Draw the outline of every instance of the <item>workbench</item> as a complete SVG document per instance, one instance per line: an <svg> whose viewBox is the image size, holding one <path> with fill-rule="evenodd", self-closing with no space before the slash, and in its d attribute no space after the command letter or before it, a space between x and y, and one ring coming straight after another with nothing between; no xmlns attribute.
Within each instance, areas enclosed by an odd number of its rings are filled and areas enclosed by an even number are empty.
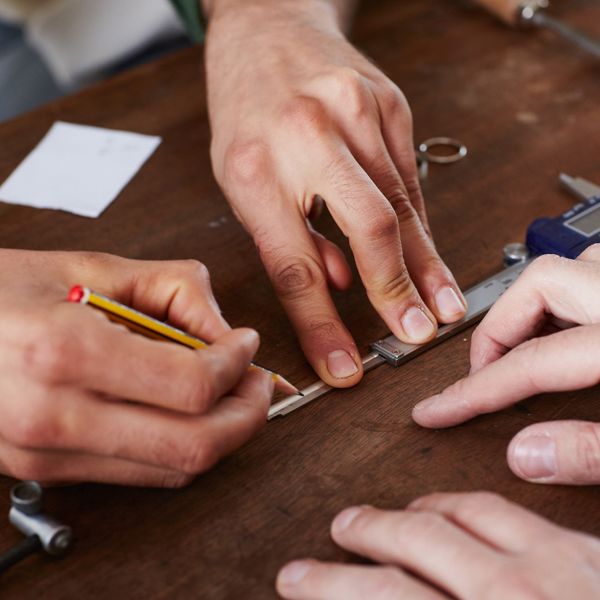
<svg viewBox="0 0 600 600"><path fill-rule="evenodd" d="M468 372L469 330L399 368L378 367L355 389L334 392L290 415L270 422L255 439L181 491L88 485L54 488L46 492L46 510L73 527L77 541L69 556L56 560L38 554L0 577L1 598L158 598L251 599L275 598L274 581L278 569L289 559L308 556L332 560L351 559L329 540L331 517L348 505L365 503L399 509L416 497L435 491L488 490L500 493L564 525L600 535L600 488L532 485L517 479L506 466L505 451L510 438L523 427L542 420L583 419L600 421L598 389L534 397L514 407L445 431L423 430L411 421L411 408L419 400L440 390ZM560 214L575 202L557 185L560 171L600 182L600 64L549 33L510 31L487 15L456 0L369 0L358 14L353 40L404 90L414 111L416 141L441 134L459 138L470 148L467 159L450 167L432 165L424 189L436 246L464 289L500 270L503 245L522 240L527 226L536 216ZM182 51L0 126L0 180L4 180L57 120L161 135L164 143L117 200L97 221L57 212L0 204L0 242L3 247L102 251L143 259L197 258L209 267L216 296L230 324L255 327L263 336L258 362L279 371L301 387L315 380L263 270L252 243L230 211L211 174L201 47ZM334 295L343 317L363 351L386 332L357 279L349 292ZM600 36L599 3L592 0L557 1L558 15ZM0 550L22 539L6 520L12 479L0 476ZM331 221L324 217L318 225L328 236L347 247Z"/></svg>

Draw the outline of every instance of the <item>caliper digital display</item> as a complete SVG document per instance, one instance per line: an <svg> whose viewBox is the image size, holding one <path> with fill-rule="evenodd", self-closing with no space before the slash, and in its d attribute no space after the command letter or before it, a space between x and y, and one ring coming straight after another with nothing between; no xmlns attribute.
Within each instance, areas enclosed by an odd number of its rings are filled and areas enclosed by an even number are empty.
<svg viewBox="0 0 600 600"><path fill-rule="evenodd" d="M540 218L533 222L528 229L526 243L532 255L555 254L569 258L576 258L584 249L593 244L600 243L600 195L589 198L576 205L560 216L555 218Z"/></svg>

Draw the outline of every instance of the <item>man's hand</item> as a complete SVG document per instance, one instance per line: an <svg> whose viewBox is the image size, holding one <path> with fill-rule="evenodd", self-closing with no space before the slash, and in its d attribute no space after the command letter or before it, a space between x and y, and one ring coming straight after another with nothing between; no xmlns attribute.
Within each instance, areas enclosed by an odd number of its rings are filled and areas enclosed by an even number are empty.
<svg viewBox="0 0 600 600"><path fill-rule="evenodd" d="M474 333L471 348L471 374L435 396L420 403L414 408L413 417L421 425L435 428L452 426L482 414L497 411L530 396L546 392L573 390L596 385L600 378L600 244L589 248L575 261L548 255L537 259L499 300ZM544 483L600 484L600 424L574 421L535 424L526 428L513 439L508 449L508 462L514 473L527 480Z"/></svg>
<svg viewBox="0 0 600 600"><path fill-rule="evenodd" d="M241 222L253 237L277 293L297 332L304 351L321 378L337 388L355 385L363 375L360 355L332 300L327 286L343 290L351 284L351 271L340 249L313 230L309 219L322 199L349 242L370 300L392 331L406 342L422 343L435 336L438 321L448 323L463 317L465 303L453 277L436 252L430 233L416 168L410 109L401 91L346 40L340 29L352 0L205 0L210 22L206 50L210 115L213 132L212 156L215 175Z"/></svg>
<svg viewBox="0 0 600 600"><path fill-rule="evenodd" d="M52 253L0 250L0 472L19 478L45 482L92 481L155 486L181 486L242 444L264 424L272 391L271 377L247 369L259 345L258 335L253 330L231 330L221 316L213 296L206 268L196 261L144 262L91 253ZM209 349L194 351L179 345L147 339L109 321L103 314L89 307L64 301L70 286L80 283L215 343Z"/></svg>
<svg viewBox="0 0 600 600"><path fill-rule="evenodd" d="M332 537L341 547L381 564L375 566L323 563L315 561L299 561L289 564L278 574L277 589L284 598L292 600L386 600L394 598L417 600L439 600L450 597L460 600L536 598L552 599L600 597L600 539L562 528L498 496L486 493L461 494L434 494L413 502L405 511L383 511L368 507L350 508L339 514L332 524Z"/></svg>

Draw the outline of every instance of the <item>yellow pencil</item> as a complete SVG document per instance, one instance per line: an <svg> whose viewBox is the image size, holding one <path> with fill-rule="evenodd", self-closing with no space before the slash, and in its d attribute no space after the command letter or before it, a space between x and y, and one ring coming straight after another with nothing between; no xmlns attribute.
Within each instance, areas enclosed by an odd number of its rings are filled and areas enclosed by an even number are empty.
<svg viewBox="0 0 600 600"><path fill-rule="evenodd" d="M70 291L67 299L71 302L85 304L104 312L110 320L124 325L130 330L155 340L175 342L193 349L202 349L207 348L209 344L181 330L113 300L100 294L96 293L85 287L76 284ZM270 374L278 390L287 394L302 395L300 391L282 376L256 364L251 363L249 368L263 371Z"/></svg>

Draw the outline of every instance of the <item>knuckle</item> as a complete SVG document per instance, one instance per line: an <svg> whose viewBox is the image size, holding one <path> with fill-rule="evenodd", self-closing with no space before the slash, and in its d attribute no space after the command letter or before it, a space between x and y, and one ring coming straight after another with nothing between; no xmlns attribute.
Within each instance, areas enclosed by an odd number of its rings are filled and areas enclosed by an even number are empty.
<svg viewBox="0 0 600 600"><path fill-rule="evenodd" d="M435 284L442 285L446 285L452 282L452 277L442 260L435 250L431 249L431 252L424 252L420 258L419 268L421 281L432 286L432 288Z"/></svg>
<svg viewBox="0 0 600 600"><path fill-rule="evenodd" d="M217 443L205 434L203 435L194 437L186 447L180 450L176 459L176 464L172 466L183 474L190 476L194 476L211 468L217 463L220 457Z"/></svg>
<svg viewBox="0 0 600 600"><path fill-rule="evenodd" d="M558 267L565 260L557 255L549 254L545 254L535 259L527 269L523 275L527 274L531 277L545 277L552 271Z"/></svg>
<svg viewBox="0 0 600 600"><path fill-rule="evenodd" d="M578 259L583 260L587 260L596 262L600 260L600 244L597 243L590 246L583 251L578 257Z"/></svg>
<svg viewBox="0 0 600 600"><path fill-rule="evenodd" d="M329 118L325 108L319 100L306 96L297 96L288 102L282 111L281 120L284 127L300 135L319 136L329 128Z"/></svg>
<svg viewBox="0 0 600 600"><path fill-rule="evenodd" d="M478 399L473 399L468 378L464 378L459 380L447 388L446 393L451 394L451 397L456 398L455 407L456 412L464 418L469 415L477 415L481 411L485 409L485 405L481 403Z"/></svg>
<svg viewBox="0 0 600 600"><path fill-rule="evenodd" d="M548 596L543 592L539 583L535 575L530 573L526 567L518 563L508 562L501 567L492 572L491 579L484 584L481 597L488 597L492 600L499 600L505 598L517 598L520 600L547 600Z"/></svg>
<svg viewBox="0 0 600 600"><path fill-rule="evenodd" d="M400 89L394 84L389 81L378 90L378 102L383 113L388 117L393 115L403 117L409 124L412 123L412 113L406 98Z"/></svg>
<svg viewBox="0 0 600 600"><path fill-rule="evenodd" d="M495 493L484 491L479 491L459 495L456 505L455 514L460 519L464 519L467 523L471 520L476 521L479 516L484 516L492 510L505 506L505 500Z"/></svg>
<svg viewBox="0 0 600 600"><path fill-rule="evenodd" d="M416 206L425 213L425 204L418 174L415 169L415 172L403 177L403 183L409 198L412 198L415 203L413 206Z"/></svg>
<svg viewBox="0 0 600 600"><path fill-rule="evenodd" d="M7 428L3 432L5 439L18 448L31 448L52 447L62 438L59 424L55 417L47 411L42 410L38 403L32 403L18 413L18 417L12 421L11 426Z"/></svg>
<svg viewBox="0 0 600 600"><path fill-rule="evenodd" d="M339 67L331 72L330 77L331 81L335 84L340 91L345 94L354 92L355 93L359 93L365 89L364 78L357 70L351 67Z"/></svg>
<svg viewBox="0 0 600 600"><path fill-rule="evenodd" d="M417 213L410 200L405 189L401 185L396 185L393 189L391 193L387 196L388 200L394 211L397 221L406 225L412 225L420 223Z"/></svg>
<svg viewBox="0 0 600 600"><path fill-rule="evenodd" d="M386 158L385 154L381 154L379 160L375 161L375 166L371 169L373 179L384 194L397 216L412 207L407 189L404 182L400 177L397 171L391 166Z"/></svg>
<svg viewBox="0 0 600 600"><path fill-rule="evenodd" d="M178 261L178 264L184 274L189 275L200 280L205 283L210 283L210 274L208 268L201 262L195 259L185 259L187 260Z"/></svg>
<svg viewBox="0 0 600 600"><path fill-rule="evenodd" d="M372 112L369 100L369 92L364 77L355 69L348 67L343 67L335 70L331 75L331 79L339 100L344 106L346 111L356 119L359 119Z"/></svg>
<svg viewBox="0 0 600 600"><path fill-rule="evenodd" d="M22 365L26 374L39 381L50 384L57 383L63 379L72 364L73 350L73 340L67 332L58 327L54 327L48 324L38 323L30 327L30 331L26 333L21 352Z"/></svg>
<svg viewBox="0 0 600 600"><path fill-rule="evenodd" d="M395 522L395 526L394 537L400 542L413 539L418 536L422 536L426 537L431 536L433 540L439 535L440 531L446 524L445 518L440 514L433 512L417 512L408 514L407 513L406 518Z"/></svg>
<svg viewBox="0 0 600 600"><path fill-rule="evenodd" d="M255 140L240 142L234 142L227 148L224 161L225 169L225 178L232 183L234 187L255 188L262 188L268 181L272 170L270 153L264 143Z"/></svg>
<svg viewBox="0 0 600 600"><path fill-rule="evenodd" d="M28 452L20 452L11 457L9 469L12 476L18 479L28 481L49 481L49 473L47 461L39 454Z"/></svg>
<svg viewBox="0 0 600 600"><path fill-rule="evenodd" d="M524 355L521 365L527 365L522 370L522 375L524 382L532 392L532 395L536 393L541 393L547 390L549 384L546 373L543 367L546 361L545 342L545 338L533 338L522 343L510 352L517 355Z"/></svg>
<svg viewBox="0 0 600 600"><path fill-rule="evenodd" d="M579 471L583 474L593 475L597 480L600 476L600 426L593 423L580 423L579 432L576 439L575 454L575 460Z"/></svg>
<svg viewBox="0 0 600 600"><path fill-rule="evenodd" d="M207 368L202 368L200 376L190 376L185 384L182 384L181 392L181 406L183 411L192 414L201 414L206 411L215 399L216 389L215 374L216 370L210 363ZM209 360L207 355L202 356L203 361ZM205 361L202 366L208 366Z"/></svg>
<svg viewBox="0 0 600 600"><path fill-rule="evenodd" d="M375 600L396 600L405 587L403 584L403 578L399 570L390 566L379 568L374 576L366 579L363 584L363 588L361 597L369 598Z"/></svg>
<svg viewBox="0 0 600 600"><path fill-rule="evenodd" d="M265 425L267 416L271 401L272 394L267 391L260 393L260 397L257 395L242 397L236 397L241 415L243 414L247 429L246 437L249 438L253 433L257 432Z"/></svg>
<svg viewBox="0 0 600 600"><path fill-rule="evenodd" d="M368 241L380 241L386 239L394 238L399 236L399 227L398 216L395 210L391 207L380 210L369 219L365 219L362 229L362 234Z"/></svg>
<svg viewBox="0 0 600 600"><path fill-rule="evenodd" d="M381 282L376 283L374 288L369 288L368 293L385 299L388 301L399 301L412 297L414 289L412 281L406 269L402 269L395 275Z"/></svg>
<svg viewBox="0 0 600 600"><path fill-rule="evenodd" d="M320 266L311 257L293 257L283 259L277 264L273 270L272 275L273 284L277 294L282 298L290 300L304 297L321 284L324 280L324 275Z"/></svg>

